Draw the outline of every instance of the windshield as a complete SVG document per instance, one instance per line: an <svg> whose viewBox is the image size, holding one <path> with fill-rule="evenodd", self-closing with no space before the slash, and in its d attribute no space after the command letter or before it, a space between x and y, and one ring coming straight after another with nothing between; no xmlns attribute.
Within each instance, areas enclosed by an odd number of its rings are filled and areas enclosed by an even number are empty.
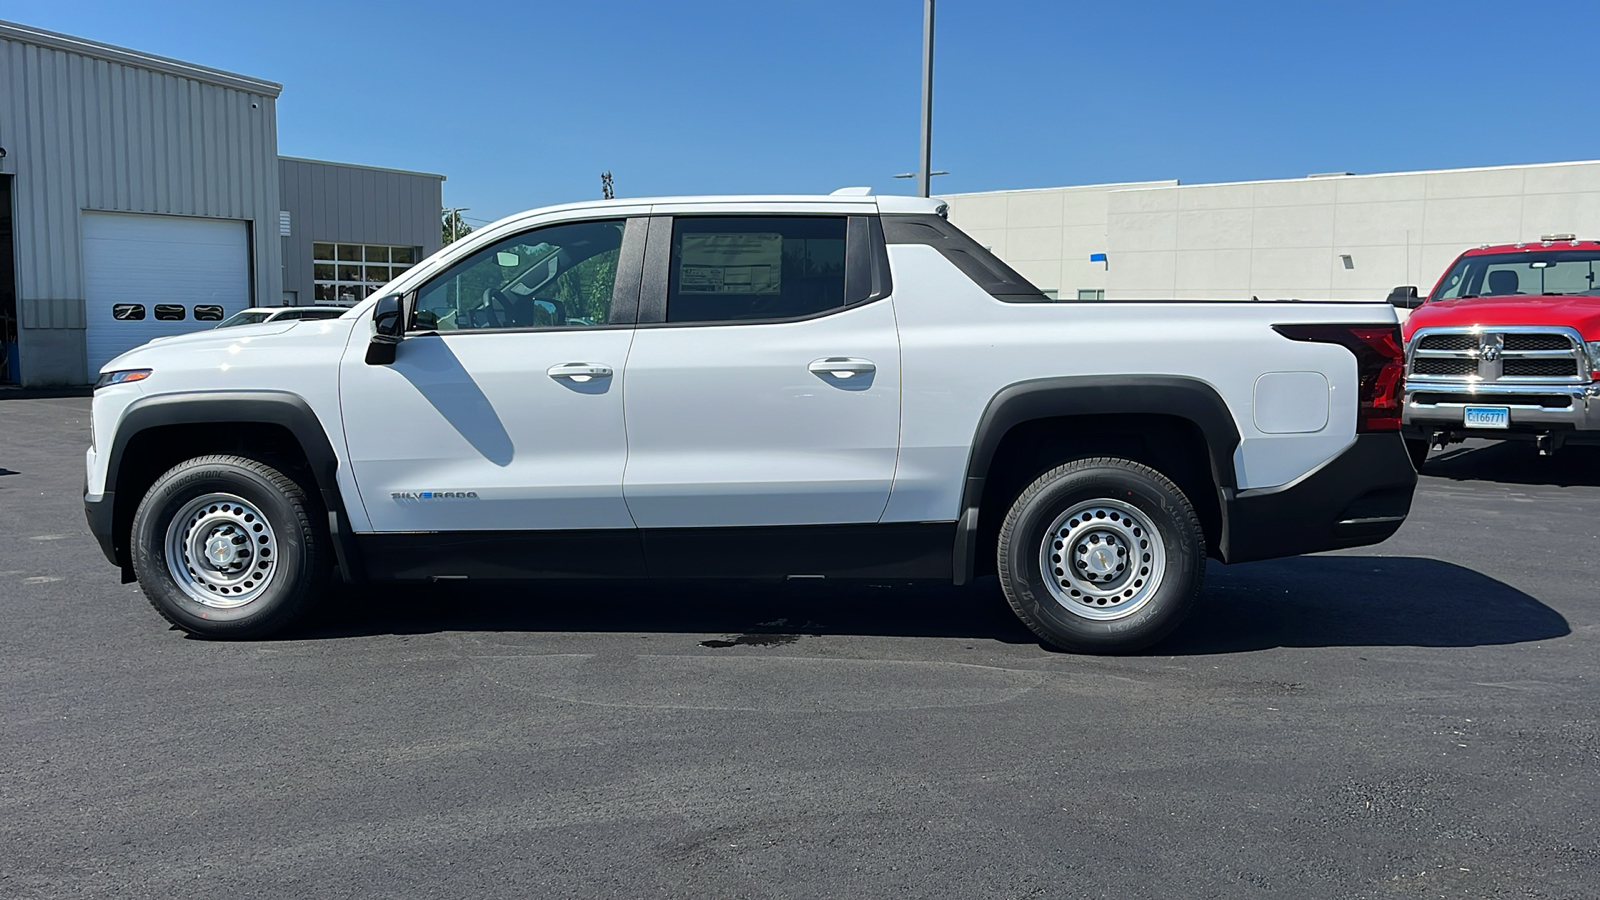
<svg viewBox="0 0 1600 900"><path fill-rule="evenodd" d="M1436 288L1429 300L1458 299L1477 297L1531 295L1600 295L1600 249L1580 250L1544 250L1470 256L1459 259Z"/></svg>
<svg viewBox="0 0 1600 900"><path fill-rule="evenodd" d="M260 323L266 320L270 313L256 310L247 310L234 314L213 327L219 328Z"/></svg>

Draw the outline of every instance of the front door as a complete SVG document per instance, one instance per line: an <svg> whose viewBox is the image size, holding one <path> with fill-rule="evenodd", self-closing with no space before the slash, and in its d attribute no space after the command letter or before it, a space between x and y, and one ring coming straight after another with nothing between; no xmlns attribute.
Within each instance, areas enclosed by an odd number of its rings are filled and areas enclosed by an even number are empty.
<svg viewBox="0 0 1600 900"><path fill-rule="evenodd" d="M848 286L869 281L847 277L847 227L864 227L864 217L828 216L732 216L671 219L670 253L657 252L667 219L652 224L649 258L671 270L646 272L646 281L664 293L661 309L644 308L628 364L626 406L629 451L624 493L631 513L641 528L850 524L876 523L881 518L894 478L899 433L900 371L897 331L890 301L851 296Z"/></svg>
<svg viewBox="0 0 1600 900"><path fill-rule="evenodd" d="M551 225L511 236L473 251L416 290L410 330L397 348L393 365L372 365L364 361L370 326L357 328L341 366L341 402L352 471L374 532L507 531L633 528L621 491L627 448L623 422L623 387L637 301L637 279L619 285L618 261L641 249L644 220L617 219Z"/></svg>

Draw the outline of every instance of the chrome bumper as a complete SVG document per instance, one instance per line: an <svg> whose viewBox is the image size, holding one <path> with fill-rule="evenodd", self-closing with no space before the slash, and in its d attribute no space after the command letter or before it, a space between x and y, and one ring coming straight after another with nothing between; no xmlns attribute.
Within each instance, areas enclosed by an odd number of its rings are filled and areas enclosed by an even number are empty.
<svg viewBox="0 0 1600 900"><path fill-rule="evenodd" d="M1431 383L1417 379L1407 381L1402 421L1404 425L1427 431L1464 431L1492 438L1498 429L1465 429L1464 409L1467 405L1506 407L1509 411L1510 431L1600 431L1600 384L1575 384L1569 383L1465 384L1458 382Z"/></svg>

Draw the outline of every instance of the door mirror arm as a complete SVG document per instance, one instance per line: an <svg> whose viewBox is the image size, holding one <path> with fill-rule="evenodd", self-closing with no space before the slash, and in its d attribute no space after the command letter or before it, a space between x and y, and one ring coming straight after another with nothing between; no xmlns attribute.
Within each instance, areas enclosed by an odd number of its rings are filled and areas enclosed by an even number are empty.
<svg viewBox="0 0 1600 900"><path fill-rule="evenodd" d="M1388 302L1396 308L1413 309L1419 308L1425 301L1420 297L1416 286L1400 286L1393 289L1388 297Z"/></svg>
<svg viewBox="0 0 1600 900"><path fill-rule="evenodd" d="M373 309L374 332L365 355L365 362L370 365L389 365L395 362L398 345L403 338L405 327L405 299L400 295L388 295L379 299Z"/></svg>

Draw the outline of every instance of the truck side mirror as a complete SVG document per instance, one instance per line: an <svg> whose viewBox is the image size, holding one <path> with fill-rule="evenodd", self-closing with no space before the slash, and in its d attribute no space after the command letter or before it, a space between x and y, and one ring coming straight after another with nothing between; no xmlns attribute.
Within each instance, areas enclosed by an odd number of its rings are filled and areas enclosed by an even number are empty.
<svg viewBox="0 0 1600 900"><path fill-rule="evenodd" d="M397 347L404 334L404 304L401 295L389 295L380 298L374 306L373 319L375 332L367 349L365 360L368 365L390 365L396 360Z"/></svg>
<svg viewBox="0 0 1600 900"><path fill-rule="evenodd" d="M1396 308L1415 309L1421 306L1423 301L1419 296L1417 286L1398 286L1393 289L1387 298L1389 303Z"/></svg>

